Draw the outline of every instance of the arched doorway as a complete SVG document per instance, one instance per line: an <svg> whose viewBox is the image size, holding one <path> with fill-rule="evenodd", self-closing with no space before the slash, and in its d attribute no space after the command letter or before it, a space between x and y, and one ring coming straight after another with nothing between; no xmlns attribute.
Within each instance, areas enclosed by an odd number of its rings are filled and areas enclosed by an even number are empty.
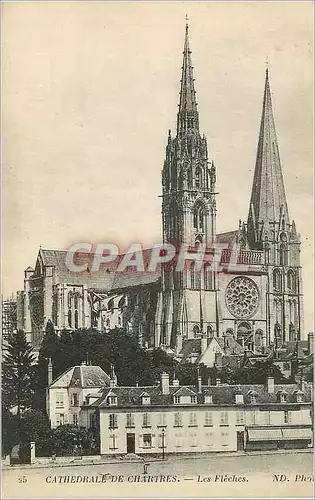
<svg viewBox="0 0 315 500"><path fill-rule="evenodd" d="M237 340L242 346L250 348L251 347L252 337L252 330L251 325L247 322L240 322L237 328Z"/></svg>
<svg viewBox="0 0 315 500"><path fill-rule="evenodd" d="M263 350L264 345L263 338L264 340L264 335L262 330L261 329L257 329L255 332L255 346L256 350L261 351Z"/></svg>

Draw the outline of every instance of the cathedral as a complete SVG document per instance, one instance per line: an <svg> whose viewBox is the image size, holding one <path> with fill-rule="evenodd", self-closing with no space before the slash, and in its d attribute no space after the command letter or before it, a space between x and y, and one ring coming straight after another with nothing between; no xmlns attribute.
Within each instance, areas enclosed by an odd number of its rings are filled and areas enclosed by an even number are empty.
<svg viewBox="0 0 315 500"><path fill-rule="evenodd" d="M303 336L303 303L300 252L301 241L294 222L289 216L272 107L269 73L266 69L261 121L254 174L247 221L240 221L236 229L219 235L216 231L216 168L208 152L207 139L200 130L189 38L189 31L186 25L176 133L169 131L162 174L162 223L163 243L173 244L177 250L183 244L190 249L205 248L205 258L199 267L193 258L180 272L172 264L161 266L154 272L117 272L118 262L104 265L101 273L92 273L89 268L78 274L69 271L66 265L66 251L40 248L34 268L30 266L25 270L24 290L18 293L18 327L23 329L34 348L39 348L48 320L52 321L57 331L94 327L102 331L118 328L123 328L135 335L142 346L147 348L160 347L177 354L181 352L186 341L195 338L206 341L215 337L232 338L242 345L261 352L271 345L277 348L287 341L300 340ZM213 266L215 248L221 248L219 266ZM144 252L144 260L149 259L149 249Z"/></svg>

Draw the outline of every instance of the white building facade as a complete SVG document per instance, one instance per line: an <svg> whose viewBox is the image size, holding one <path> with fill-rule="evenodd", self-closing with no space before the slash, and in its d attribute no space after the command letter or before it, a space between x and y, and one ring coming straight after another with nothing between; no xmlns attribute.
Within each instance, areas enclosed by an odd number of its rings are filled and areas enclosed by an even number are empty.
<svg viewBox="0 0 315 500"><path fill-rule="evenodd" d="M100 435L100 453L104 455L144 454L161 455L168 453L189 453L234 451L248 449L259 449L298 448L311 446L312 440L312 387L305 385L302 390L296 385L276 386L270 377L267 386L228 386L224 385L202 386L200 377L197 387L178 386L177 380L170 385L168 375L163 373L160 386L154 387L115 387L104 391L102 397L87 404L81 408L79 424L89 428L91 421L98 422Z"/></svg>

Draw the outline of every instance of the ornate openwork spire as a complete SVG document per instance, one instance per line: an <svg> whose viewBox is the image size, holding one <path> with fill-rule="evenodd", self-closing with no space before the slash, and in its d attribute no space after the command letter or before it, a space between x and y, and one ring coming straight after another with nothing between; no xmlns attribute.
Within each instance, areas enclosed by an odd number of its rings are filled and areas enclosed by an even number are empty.
<svg viewBox="0 0 315 500"><path fill-rule="evenodd" d="M269 77L269 71L267 66L266 72L262 114L255 169L248 220L248 230L256 234L255 240L260 239L262 230L268 231L271 225L279 223L283 220L289 224L289 218L282 172L272 107L271 95Z"/></svg>
<svg viewBox="0 0 315 500"><path fill-rule="evenodd" d="M191 60L191 53L189 45L189 30L188 23L186 23L184 49L183 54L182 75L181 82L180 99L177 123L177 133L180 135L187 133L199 132L199 119L196 100L196 93L194 87L193 68Z"/></svg>

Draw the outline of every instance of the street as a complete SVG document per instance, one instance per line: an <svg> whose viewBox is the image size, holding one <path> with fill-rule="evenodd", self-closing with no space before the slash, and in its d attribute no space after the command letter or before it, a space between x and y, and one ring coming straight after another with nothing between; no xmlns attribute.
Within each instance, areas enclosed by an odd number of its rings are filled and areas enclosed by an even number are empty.
<svg viewBox="0 0 315 500"><path fill-rule="evenodd" d="M126 462L94 465L19 469L12 468L3 471L3 498L45 498L75 497L95 498L119 496L140 497L161 495L174 497L209 496L265 497L290 496L311 497L313 485L312 478L312 453L286 453L282 454L227 456L217 455L183 459L178 457L168 458L164 461L140 462Z"/></svg>

